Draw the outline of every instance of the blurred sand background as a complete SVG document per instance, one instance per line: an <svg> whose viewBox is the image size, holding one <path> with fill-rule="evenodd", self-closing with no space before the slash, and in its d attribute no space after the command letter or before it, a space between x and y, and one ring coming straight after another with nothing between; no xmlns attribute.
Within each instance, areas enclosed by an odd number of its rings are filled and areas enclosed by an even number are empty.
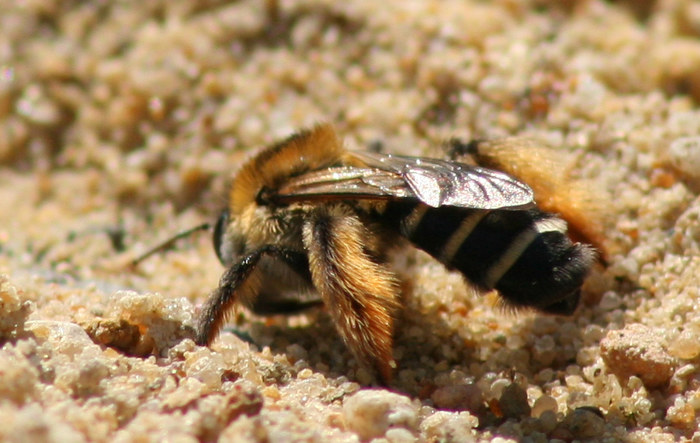
<svg viewBox="0 0 700 443"><path fill-rule="evenodd" d="M0 441L363 441L619 441L700 441L700 302L700 2L681 0L635 1L272 1L119 1L8 0L0 2L0 277ZM419 252L409 251L397 259L405 277L405 304L396 333L395 355L399 367L390 390L371 388L372 376L349 355L322 309L293 317L258 318L243 309L211 348L196 347L191 339L194 314L222 273L208 235L198 235L130 270L130 259L172 234L213 219L225 205L230 176L250 150L320 121L333 121L349 147L361 149L380 140L388 153L443 156L442 143L449 138L527 136L552 146L572 177L590 179L609 197L609 267L595 269L585 287L584 302L574 318L503 314L489 297L474 297L459 277Z"/></svg>

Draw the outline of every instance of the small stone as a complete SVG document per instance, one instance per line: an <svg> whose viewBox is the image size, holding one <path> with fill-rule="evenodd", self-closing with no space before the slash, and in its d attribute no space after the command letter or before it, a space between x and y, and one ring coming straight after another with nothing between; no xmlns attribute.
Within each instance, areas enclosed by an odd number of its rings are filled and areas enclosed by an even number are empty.
<svg viewBox="0 0 700 443"><path fill-rule="evenodd" d="M7 275L0 275L0 339L15 338L23 329L31 310L31 303L23 299L19 290L9 282Z"/></svg>
<svg viewBox="0 0 700 443"><path fill-rule="evenodd" d="M555 398L548 395L541 395L535 402L532 408L531 413L532 417L540 417L544 412L550 411L556 413L558 409L558 404Z"/></svg>
<svg viewBox="0 0 700 443"><path fill-rule="evenodd" d="M504 378L497 379L491 384L490 389L491 398L500 397L507 386L513 383L511 380Z"/></svg>
<svg viewBox="0 0 700 443"><path fill-rule="evenodd" d="M604 293L597 307L604 311L611 311L620 307L622 303L622 300L619 295L614 292L611 291ZM630 270L628 274L634 274L638 271L635 269L634 271Z"/></svg>
<svg viewBox="0 0 700 443"><path fill-rule="evenodd" d="M682 397L676 399L673 405L668 408L666 418L675 426L685 428L689 428L695 424L696 412L692 405L684 400Z"/></svg>
<svg viewBox="0 0 700 443"><path fill-rule="evenodd" d="M505 418L519 418L525 416L530 416L531 410L527 400L527 393L521 387L514 383L512 383L504 389L499 401L500 408L502 413Z"/></svg>
<svg viewBox="0 0 700 443"><path fill-rule="evenodd" d="M306 379L310 378L313 376L313 372L311 369L307 368L300 370L299 372L297 376L298 376L298 378L303 380Z"/></svg>
<svg viewBox="0 0 700 443"><path fill-rule="evenodd" d="M404 428L415 433L418 420L418 412L416 408L408 397L397 394L384 390L375 390L369 389L360 391L345 401L343 407L343 412L348 428L357 433L362 440L366 440L384 436L389 428Z"/></svg>
<svg viewBox="0 0 700 443"><path fill-rule="evenodd" d="M670 380L677 362L667 351L664 345L665 341L663 334L640 324L632 324L627 326L622 330L610 331L601 342L601 356L610 370L619 377L628 378L633 375L638 376L647 388L655 388L663 386Z"/></svg>
<svg viewBox="0 0 700 443"><path fill-rule="evenodd" d="M696 358L700 353L700 335L697 330L690 329L686 329L677 336L668 346L668 350L671 355L677 358L685 360L691 360Z"/></svg>
<svg viewBox="0 0 700 443"><path fill-rule="evenodd" d="M584 407L576 409L565 418L564 423L576 438L585 439L594 438L601 435L605 429L605 421L600 412L594 408Z"/></svg>
<svg viewBox="0 0 700 443"><path fill-rule="evenodd" d="M535 360L540 367L550 366L556 357L555 344L554 340L549 334L536 338L532 351L532 357L534 362Z"/></svg>
<svg viewBox="0 0 700 443"><path fill-rule="evenodd" d="M467 412L462 412L458 413L443 411L438 411L425 419L420 426L422 436L424 441L445 441L461 443L469 443L475 441L474 435L475 433L474 429L479 425L478 419Z"/></svg>
<svg viewBox="0 0 700 443"><path fill-rule="evenodd" d="M559 423L556 412L552 411L546 410L538 417L539 423L539 429L543 432L548 434L557 428L557 426Z"/></svg>
<svg viewBox="0 0 700 443"><path fill-rule="evenodd" d="M148 343L144 342L138 326L131 324L123 319L94 319L81 325L94 342L106 346L112 347L130 355L144 356L149 354L152 350L152 343Z"/></svg>
<svg viewBox="0 0 700 443"><path fill-rule="evenodd" d="M193 377L205 384L209 390L216 390L221 387L222 379L225 366L224 360L221 354L211 352L208 348L199 348L194 351L185 354L185 363L184 367L185 371L189 377Z"/></svg>
<svg viewBox="0 0 700 443"><path fill-rule="evenodd" d="M47 343L54 346L62 352L64 352L68 355L73 356L81 354L86 348L93 347L97 350L98 348L82 328L75 323L63 321L41 320L33 320L25 322L25 329L33 334L39 344L43 344Z"/></svg>
<svg viewBox="0 0 700 443"><path fill-rule="evenodd" d="M412 443L416 441L416 437L408 430L404 428L393 428L386 431L385 438L391 443Z"/></svg>

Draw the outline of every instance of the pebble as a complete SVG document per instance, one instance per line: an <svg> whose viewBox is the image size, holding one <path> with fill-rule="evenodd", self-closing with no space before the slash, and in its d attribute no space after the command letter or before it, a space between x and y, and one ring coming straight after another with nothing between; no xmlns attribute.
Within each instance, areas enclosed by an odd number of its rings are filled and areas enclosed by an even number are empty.
<svg viewBox="0 0 700 443"><path fill-rule="evenodd" d="M421 435L425 441L446 441L458 443L465 443L474 441L474 430L479 424L478 419L467 412L457 412L438 411L425 419L420 425Z"/></svg>
<svg viewBox="0 0 700 443"><path fill-rule="evenodd" d="M531 415L531 409L528 403L527 394L521 387L514 383L512 383L504 389L499 401L500 408L505 418L518 418Z"/></svg>
<svg viewBox="0 0 700 443"><path fill-rule="evenodd" d="M666 385L673 374L677 361L669 354L664 345L665 339L662 333L640 324L631 324L620 330L610 331L601 342L601 355L611 372L622 378L628 378L633 375L638 376L647 388L657 388Z"/></svg>
<svg viewBox="0 0 700 443"><path fill-rule="evenodd" d="M576 409L566 417L565 421L570 432L576 437L582 439L590 439L601 435L605 429L605 419L598 413L601 412L588 407L582 407Z"/></svg>
<svg viewBox="0 0 700 443"><path fill-rule="evenodd" d="M548 395L541 395L535 402L532 408L531 413L533 417L540 417L544 413L548 411L554 412L556 413L558 409L558 404L556 400L552 397Z"/></svg>
<svg viewBox="0 0 700 443"><path fill-rule="evenodd" d="M343 413L348 428L357 433L362 440L367 440L384 436L390 428L403 428L411 432L416 432L418 420L418 410L408 397L383 390L366 389L358 392L344 402Z"/></svg>
<svg viewBox="0 0 700 443"><path fill-rule="evenodd" d="M26 320L31 312L31 302L23 300L17 288L9 282L9 277L1 273L0 278L0 339L9 338L22 329Z"/></svg>
<svg viewBox="0 0 700 443"><path fill-rule="evenodd" d="M691 360L696 358L700 353L700 332L694 329L686 329L677 336L669 345L668 350L671 355L677 358L685 360Z"/></svg>

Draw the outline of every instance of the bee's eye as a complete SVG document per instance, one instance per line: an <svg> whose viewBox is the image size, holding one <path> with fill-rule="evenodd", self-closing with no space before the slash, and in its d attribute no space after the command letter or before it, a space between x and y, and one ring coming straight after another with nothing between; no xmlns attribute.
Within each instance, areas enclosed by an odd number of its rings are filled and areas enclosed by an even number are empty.
<svg viewBox="0 0 700 443"><path fill-rule="evenodd" d="M222 264L226 265L230 258L230 252L228 253L224 250L225 242L224 238L229 219L229 213L228 209L224 209L218 218L213 231L213 243L216 254Z"/></svg>

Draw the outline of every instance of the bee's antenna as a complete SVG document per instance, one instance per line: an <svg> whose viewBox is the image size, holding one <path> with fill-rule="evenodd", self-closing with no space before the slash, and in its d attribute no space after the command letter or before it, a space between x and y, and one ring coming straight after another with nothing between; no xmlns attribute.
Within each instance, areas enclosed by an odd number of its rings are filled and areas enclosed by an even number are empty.
<svg viewBox="0 0 700 443"><path fill-rule="evenodd" d="M187 237L199 231L208 230L212 227L210 223L205 223L179 233L147 251L136 258L131 262L131 266L135 267L143 261L156 253L169 249L179 240Z"/></svg>

